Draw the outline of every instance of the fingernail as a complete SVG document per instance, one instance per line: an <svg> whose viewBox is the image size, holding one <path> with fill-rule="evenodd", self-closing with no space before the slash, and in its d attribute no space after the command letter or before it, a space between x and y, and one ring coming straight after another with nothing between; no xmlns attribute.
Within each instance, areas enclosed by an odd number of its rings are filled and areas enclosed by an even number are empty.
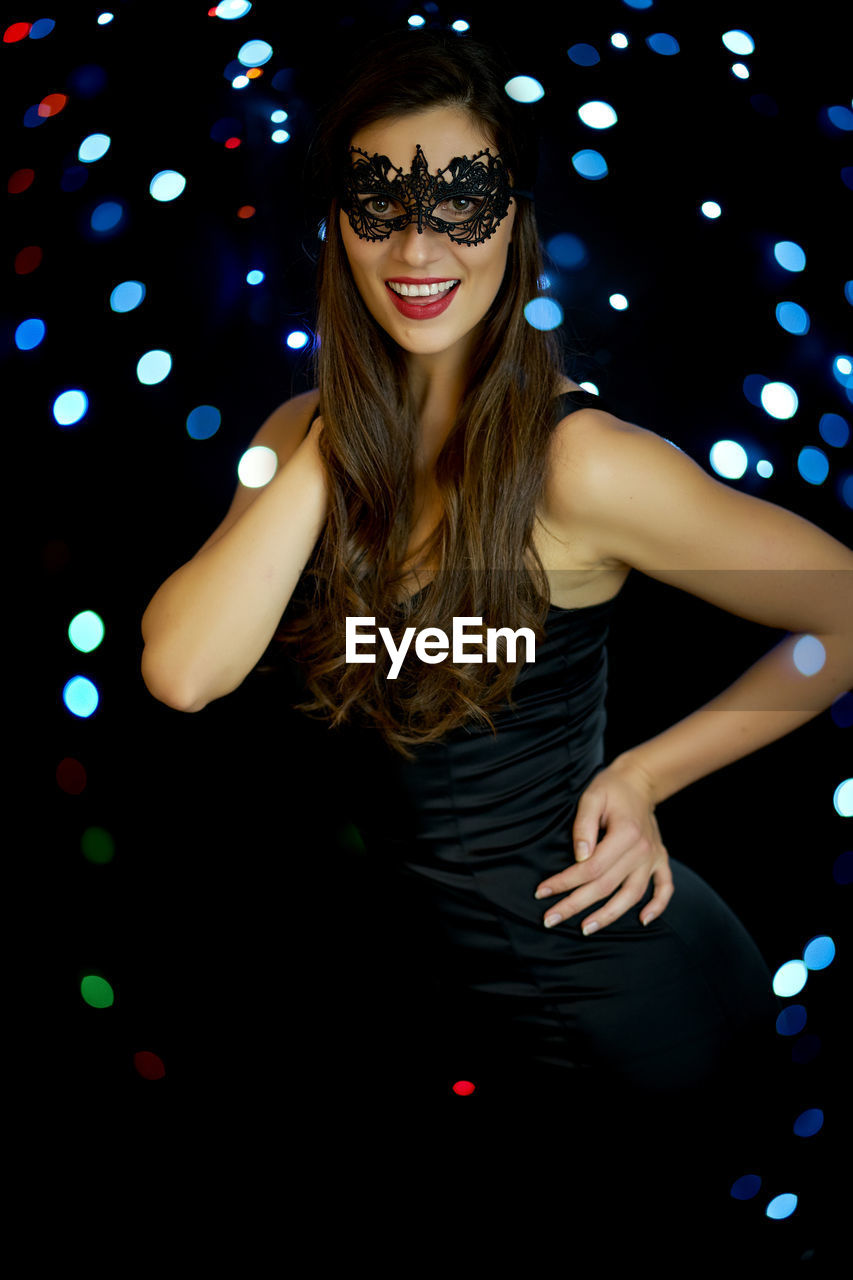
<svg viewBox="0 0 853 1280"><path fill-rule="evenodd" d="M585 860L589 855L589 845L585 842L582 841L578 843L577 850L577 860L580 861Z"/></svg>
<svg viewBox="0 0 853 1280"><path fill-rule="evenodd" d="M598 930L599 926L597 922L591 922L584 927L582 931L584 936L588 936Z"/></svg>
<svg viewBox="0 0 853 1280"><path fill-rule="evenodd" d="M653 915L649 915L641 921L644 926L649 924L656 917Z"/></svg>
<svg viewBox="0 0 853 1280"><path fill-rule="evenodd" d="M535 897L537 900L546 898L552 895L552 890L547 888L541 889L536 891Z"/></svg>
<svg viewBox="0 0 853 1280"><path fill-rule="evenodd" d="M560 922L560 917L559 913L551 913L544 918L545 927L549 928Z"/></svg>

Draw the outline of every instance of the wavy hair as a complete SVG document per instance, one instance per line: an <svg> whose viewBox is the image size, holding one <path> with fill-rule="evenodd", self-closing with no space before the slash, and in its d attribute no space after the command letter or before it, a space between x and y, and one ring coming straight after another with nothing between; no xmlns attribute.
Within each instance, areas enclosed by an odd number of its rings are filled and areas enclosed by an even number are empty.
<svg viewBox="0 0 853 1280"><path fill-rule="evenodd" d="M530 627L541 641L549 602L548 579L531 540L553 426L553 402L562 374L562 349L555 334L529 325L523 308L540 292L543 258L533 207L527 198L519 199L503 282L481 326L456 417L434 468L443 515L416 560L421 567L438 566L428 590L399 602L414 519L415 466L419 429L406 374L405 353L371 316L353 279L339 227L337 185L351 139L359 129L381 119L440 106L460 107L477 123L504 160L514 187L532 187L538 161L538 144L528 116L503 91L510 74L504 52L446 31L422 30L381 36L369 45L347 84L322 113L307 157L311 193L325 213L325 232L317 261L317 334L312 369L324 426L318 446L328 474L330 501L327 521L274 638L296 659L311 697L296 708L335 727L347 721L372 724L407 759L415 758L409 747L433 741L473 721L495 728L490 712L509 700L524 657L509 663L505 640L497 639L497 662L477 662L421 664L411 649L397 680L387 679L391 659L377 639L374 664L345 662L346 617L372 617L399 641L405 627L439 627L451 636L454 616L482 617L484 627Z"/></svg>

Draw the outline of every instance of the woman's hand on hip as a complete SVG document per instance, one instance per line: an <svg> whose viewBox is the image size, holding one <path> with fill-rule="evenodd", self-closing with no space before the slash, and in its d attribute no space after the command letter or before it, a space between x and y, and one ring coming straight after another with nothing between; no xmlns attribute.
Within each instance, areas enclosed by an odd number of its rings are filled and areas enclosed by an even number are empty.
<svg viewBox="0 0 853 1280"><path fill-rule="evenodd" d="M664 912L673 894L674 886L668 857L654 813L655 804L649 779L636 765L615 762L597 773L580 798L572 831L576 863L563 871L542 881L534 894L537 899L572 890L576 891L549 906L545 919L559 924L613 893L613 897L580 922L584 934L603 929L620 917L645 895L650 878L654 878L655 892L639 917L644 925ZM606 835L598 842L599 828L606 828ZM585 853L581 845L585 842L589 851Z"/></svg>

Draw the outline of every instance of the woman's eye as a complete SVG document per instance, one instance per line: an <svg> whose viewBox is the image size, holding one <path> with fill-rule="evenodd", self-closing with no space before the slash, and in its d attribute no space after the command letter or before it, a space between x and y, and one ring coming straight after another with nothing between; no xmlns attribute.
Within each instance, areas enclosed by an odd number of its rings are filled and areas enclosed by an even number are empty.
<svg viewBox="0 0 853 1280"><path fill-rule="evenodd" d="M449 211L451 215L461 217L467 217L472 215L483 201L479 199L468 197L456 197L444 202L445 205L451 206Z"/></svg>
<svg viewBox="0 0 853 1280"><path fill-rule="evenodd" d="M375 217L382 217L387 216L389 206L396 203L389 198L385 197L371 197L362 201L362 206L369 215ZM384 207L378 210L372 210L368 206L377 204Z"/></svg>

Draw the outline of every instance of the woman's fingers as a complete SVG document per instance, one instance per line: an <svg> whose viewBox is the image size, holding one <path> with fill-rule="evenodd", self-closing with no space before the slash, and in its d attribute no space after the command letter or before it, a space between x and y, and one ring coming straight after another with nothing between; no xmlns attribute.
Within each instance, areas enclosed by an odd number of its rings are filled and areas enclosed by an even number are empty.
<svg viewBox="0 0 853 1280"><path fill-rule="evenodd" d="M581 923L585 934L604 927L617 919L640 900L646 891L649 877L646 870L638 870L622 879L622 889ZM545 927L552 927L585 910L592 903L597 902L617 887L611 878L604 877L581 887L573 894L557 903L549 910L544 919ZM649 903L650 909L654 898Z"/></svg>
<svg viewBox="0 0 853 1280"><path fill-rule="evenodd" d="M640 915L641 923L647 925L665 910L674 893L674 884L668 859L663 865L657 868L653 874L656 887L653 896Z"/></svg>

